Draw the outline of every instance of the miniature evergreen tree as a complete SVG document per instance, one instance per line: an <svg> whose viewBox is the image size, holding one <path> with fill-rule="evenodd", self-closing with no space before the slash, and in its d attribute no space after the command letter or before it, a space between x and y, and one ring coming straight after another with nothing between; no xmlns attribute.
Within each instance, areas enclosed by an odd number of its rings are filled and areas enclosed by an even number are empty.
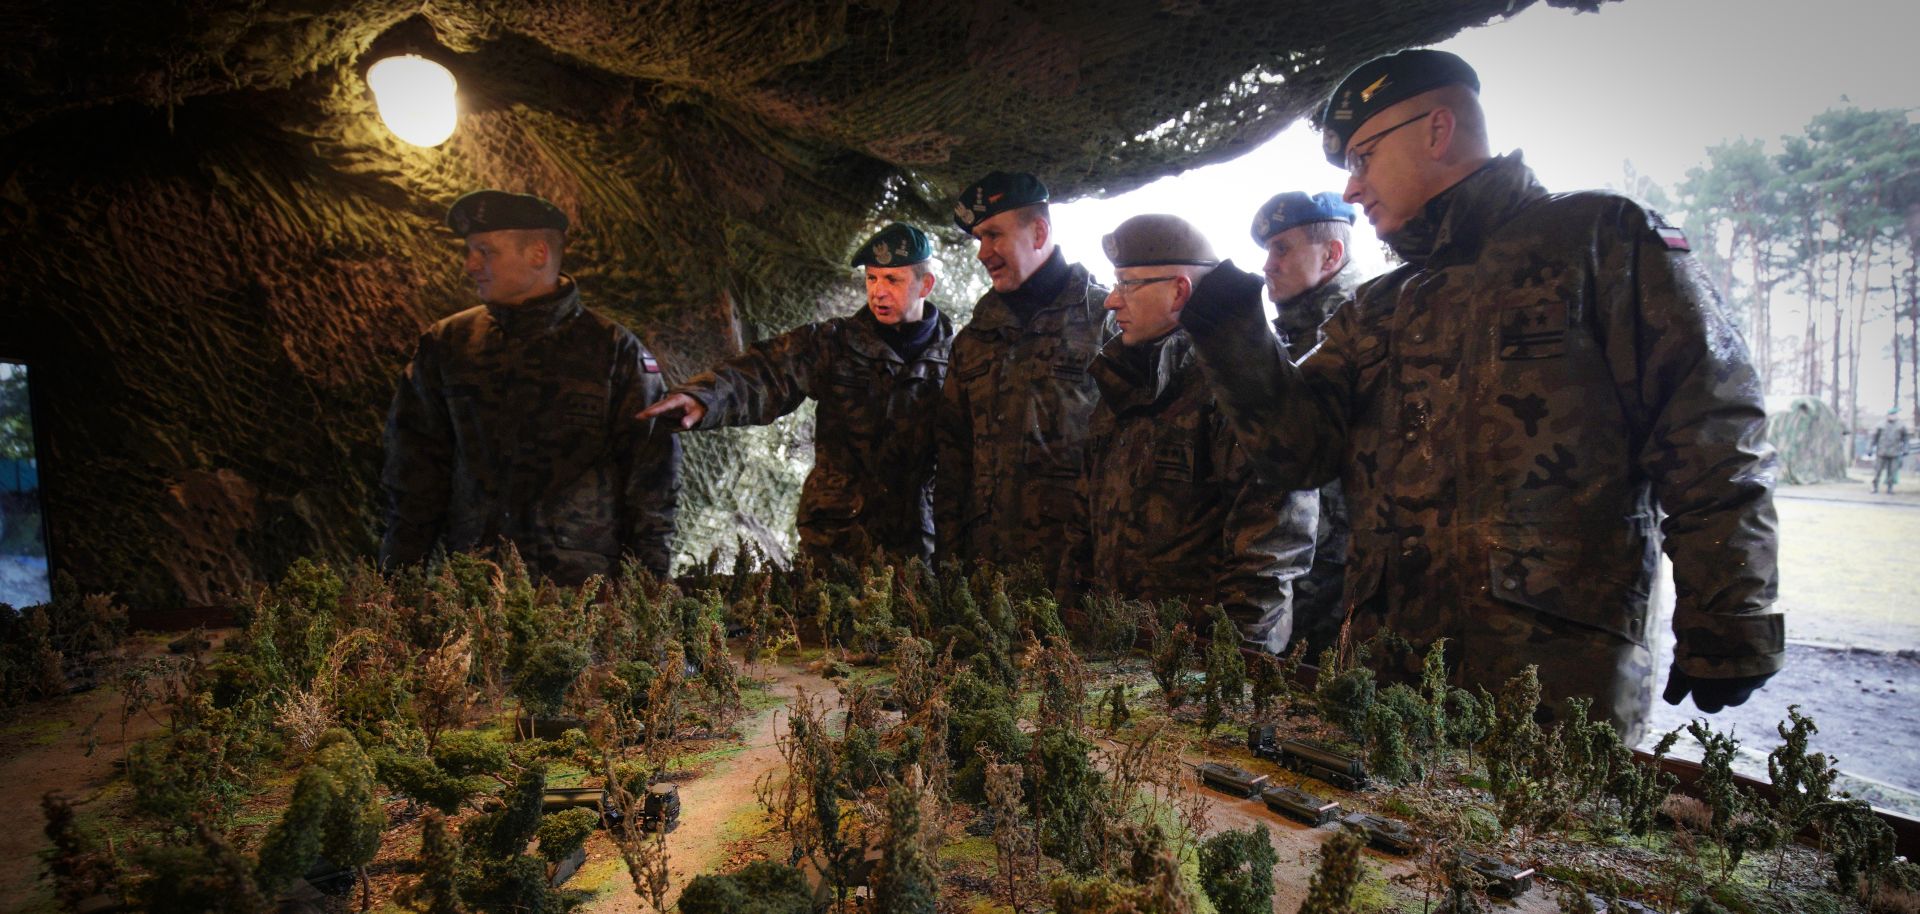
<svg viewBox="0 0 1920 914"><path fill-rule="evenodd" d="M512 694L519 699L527 714L533 718L554 718L560 715L569 689L588 666L590 657L584 648L566 641L550 641L538 645L531 650L512 688Z"/></svg>
<svg viewBox="0 0 1920 914"><path fill-rule="evenodd" d="M1126 725L1131 716L1126 700L1128 688L1124 682L1118 682L1111 686L1101 704L1106 710L1106 731L1110 736Z"/></svg>
<svg viewBox="0 0 1920 914"><path fill-rule="evenodd" d="M1211 639L1206 652L1206 687L1204 696L1205 706L1202 727L1208 734L1217 726L1228 711L1239 706L1246 688L1246 666L1239 649L1240 638L1237 626L1227 616L1222 607L1214 606L1209 609L1212 620Z"/></svg>
<svg viewBox="0 0 1920 914"><path fill-rule="evenodd" d="M418 880L402 890L396 900L408 910L425 914L461 914L464 909L459 893L460 849L457 839L449 833L444 815L430 810L422 819L421 846L418 866L421 874Z"/></svg>
<svg viewBox="0 0 1920 914"><path fill-rule="evenodd" d="M1861 800L1847 799L1830 804L1821 817L1821 828L1834 865L1836 887L1846 894L1871 894L1881 873L1895 862L1896 835L1890 826L1873 811L1869 804Z"/></svg>
<svg viewBox="0 0 1920 914"><path fill-rule="evenodd" d="M587 839L599 824L600 814L595 810L575 807L547 814L542 817L536 833L540 855L551 865L556 865L582 847Z"/></svg>
<svg viewBox="0 0 1920 914"><path fill-rule="evenodd" d="M1405 783L1413 779L1415 767L1406 736L1407 727L1399 713L1385 703L1375 703L1369 710L1366 742L1370 748L1366 769L1373 776L1395 784Z"/></svg>
<svg viewBox="0 0 1920 914"><path fill-rule="evenodd" d="M1768 772L1777 797L1773 809L1774 843L1782 847L1776 861L1774 880L1778 879L1784 869L1787 847L1801 830L1811 825L1831 800L1831 788L1838 774L1833 757L1817 752L1809 752L1810 737L1819 731L1813 720L1801 714L1797 704L1788 706L1789 720L1777 724L1777 731L1784 742L1768 754Z"/></svg>
<svg viewBox="0 0 1920 914"><path fill-rule="evenodd" d="M1200 847L1200 881L1203 889L1219 914L1266 914L1271 911L1274 886L1272 875L1277 859L1267 827L1262 824L1246 831L1228 830L1207 838Z"/></svg>
<svg viewBox="0 0 1920 914"><path fill-rule="evenodd" d="M1036 722L1039 727L1064 726L1077 728L1082 724L1085 712L1087 672L1078 655L1064 637L1049 636L1045 647L1030 647L1028 653L1033 658L1032 669L1038 681L1039 701Z"/></svg>
<svg viewBox="0 0 1920 914"><path fill-rule="evenodd" d="M1656 744L1651 762L1647 764L1631 764L1620 766L1607 790L1621 809L1622 823L1627 832L1636 836L1646 836L1651 830L1657 813L1678 780L1675 776L1661 769L1660 763L1676 742L1681 731L1676 729L1664 735Z"/></svg>
<svg viewBox="0 0 1920 914"><path fill-rule="evenodd" d="M1472 692L1457 687L1447 690L1446 732L1449 743L1467 752L1469 766L1473 765L1473 749L1491 732L1494 707L1493 698L1482 688L1478 697Z"/></svg>
<svg viewBox="0 0 1920 914"><path fill-rule="evenodd" d="M1187 695L1186 671L1189 666L1195 639L1185 623L1167 621L1164 603L1161 618L1155 622L1151 631L1149 652L1153 676L1170 710L1176 710L1185 702ZM1168 601L1183 613L1185 608L1176 601Z"/></svg>
<svg viewBox="0 0 1920 914"><path fill-rule="evenodd" d="M1536 667L1529 666L1505 683L1495 698L1493 723L1486 741L1490 791L1496 800L1502 826L1509 829L1533 823L1543 805L1550 802L1546 785L1533 775L1542 767L1541 758L1546 752L1546 736L1534 718L1541 697Z"/></svg>
<svg viewBox="0 0 1920 914"><path fill-rule="evenodd" d="M886 846L884 858L874 877L874 894L879 914L935 914L938 904L940 878L934 863L928 854L923 835L918 792L898 783L888 791Z"/></svg>
<svg viewBox="0 0 1920 914"><path fill-rule="evenodd" d="M1273 710L1276 699L1289 693L1289 683L1283 672L1280 659L1271 654L1259 653L1248 665L1247 671L1250 688L1250 704L1256 719L1264 718Z"/></svg>
<svg viewBox="0 0 1920 914"><path fill-rule="evenodd" d="M1070 873L1085 875L1097 870L1096 842L1101 826L1102 776L1092 761L1093 745L1070 728L1056 727L1040 731L1035 737L1032 805L1039 832L1039 850L1062 863Z"/></svg>
<svg viewBox="0 0 1920 914"><path fill-rule="evenodd" d="M988 753L983 760L987 814L992 818L996 860L1000 877L1004 881L1009 905L1016 911L1021 910L1021 889L1024 875L1029 869L1036 842L1023 814L1024 796L1024 773L1019 765L998 762Z"/></svg>
<svg viewBox="0 0 1920 914"><path fill-rule="evenodd" d="M1773 834L1765 821L1765 804L1753 791L1738 784L1731 766L1740 742L1729 733L1716 733L1704 721L1694 720L1688 724L1687 730L1702 746L1701 774L1699 785L1703 798L1712 813L1711 835L1724 852L1723 880L1732 874L1748 851L1766 849Z"/></svg>
<svg viewBox="0 0 1920 914"><path fill-rule="evenodd" d="M1357 740L1364 741L1367 733L1366 725L1377 694L1376 680L1371 670L1357 662L1349 667L1342 665L1337 650L1330 648L1322 653L1315 691L1316 701L1322 717L1345 730Z"/></svg>
<svg viewBox="0 0 1920 914"><path fill-rule="evenodd" d="M680 914L814 914L814 905L803 875L796 869L768 861L755 861L732 873L699 875L689 882L680 897L677 908Z"/></svg>
<svg viewBox="0 0 1920 914"><path fill-rule="evenodd" d="M1297 914L1349 914L1355 890L1363 878L1363 872L1360 853L1367 841L1363 834L1351 828L1341 828L1320 849L1320 862L1310 880L1307 896Z"/></svg>

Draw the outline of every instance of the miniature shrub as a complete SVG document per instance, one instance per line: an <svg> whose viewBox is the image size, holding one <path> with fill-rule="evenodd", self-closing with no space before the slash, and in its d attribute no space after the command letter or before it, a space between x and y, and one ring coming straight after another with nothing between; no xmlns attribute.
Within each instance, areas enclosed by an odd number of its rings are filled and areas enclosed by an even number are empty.
<svg viewBox="0 0 1920 914"><path fill-rule="evenodd" d="M570 808L543 816L536 832L541 856L551 863L558 863L583 846L587 839L599 824L600 816L595 810L581 808Z"/></svg>
<svg viewBox="0 0 1920 914"><path fill-rule="evenodd" d="M767 861L756 861L730 874L709 874L697 876L686 886L679 899L678 908L681 914L812 914L814 907L803 876L797 869Z"/></svg>
<svg viewBox="0 0 1920 914"><path fill-rule="evenodd" d="M511 693L521 700L522 706L531 717L552 718L560 715L569 689L588 666L590 658L583 648L568 641L544 642L531 650Z"/></svg>
<svg viewBox="0 0 1920 914"><path fill-rule="evenodd" d="M1035 739L1038 770L1033 773L1034 787L1030 799L1038 826L1040 851L1062 863L1068 871L1077 875L1090 875L1098 868L1097 841L1103 824L1100 820L1103 778L1092 762L1093 744L1070 729L1056 728L1041 731Z"/></svg>
<svg viewBox="0 0 1920 914"><path fill-rule="evenodd" d="M1203 889L1219 914L1266 914L1271 911L1274 886L1272 874L1277 862L1267 827L1263 824L1244 831L1228 830L1207 838L1200 846L1200 881Z"/></svg>
<svg viewBox="0 0 1920 914"><path fill-rule="evenodd" d="M1343 827L1320 848L1320 862L1310 880L1307 897L1299 910L1299 914L1348 914L1352 909L1353 896L1363 877L1363 871L1360 853L1366 843L1366 837L1356 830Z"/></svg>
<svg viewBox="0 0 1920 914"><path fill-rule="evenodd" d="M430 753L435 763L452 776L461 777L478 774L505 774L510 766L510 757L506 745L480 732L462 731L445 734Z"/></svg>
<svg viewBox="0 0 1920 914"><path fill-rule="evenodd" d="M878 910L893 914L935 914L938 905L940 877L923 841L919 798L916 792L904 786L897 785L889 790L886 803L887 825L885 854L873 880L873 890Z"/></svg>

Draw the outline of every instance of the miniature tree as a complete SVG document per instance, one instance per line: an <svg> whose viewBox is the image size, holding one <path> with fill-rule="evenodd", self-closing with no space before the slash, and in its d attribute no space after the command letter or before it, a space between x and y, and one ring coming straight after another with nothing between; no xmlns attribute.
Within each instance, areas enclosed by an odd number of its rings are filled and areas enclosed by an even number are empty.
<svg viewBox="0 0 1920 914"><path fill-rule="evenodd" d="M902 709L910 715L921 711L939 690L940 682L933 669L933 646L923 638L909 636L899 642L894 649L894 665L896 676L893 685L893 696Z"/></svg>
<svg viewBox="0 0 1920 914"><path fill-rule="evenodd" d="M1210 734L1227 712L1239 706L1246 688L1247 669L1239 648L1240 638L1237 626L1227 616L1223 608L1217 605L1209 608L1212 621L1211 639L1206 651L1203 730Z"/></svg>
<svg viewBox="0 0 1920 914"><path fill-rule="evenodd" d="M406 910L428 914L460 914L464 909L459 893L460 863L460 849L457 839L449 833L444 815L430 810L422 819L421 846L418 866L421 875L418 880L402 889L396 899Z"/></svg>
<svg viewBox="0 0 1920 914"><path fill-rule="evenodd" d="M1740 742L1730 734L1714 732L1704 721L1694 720L1688 724L1687 730L1702 746L1701 774L1699 786L1703 798L1712 813L1711 835L1725 854L1720 878L1727 879L1749 850L1766 850L1773 834L1765 821L1765 804L1751 789L1740 786L1732 769L1732 762Z"/></svg>
<svg viewBox="0 0 1920 914"><path fill-rule="evenodd" d="M1870 896L1876 888L1879 875L1895 862L1896 834L1863 800L1847 799L1830 804L1823 813L1820 826L1834 865L1836 887L1843 893Z"/></svg>
<svg viewBox="0 0 1920 914"><path fill-rule="evenodd" d="M1509 829L1532 824L1540 817L1542 809L1552 802L1548 787L1534 775L1538 770L1552 767L1541 762L1546 753L1547 737L1536 722L1535 713L1541 696L1536 667L1529 666L1505 683L1495 698L1493 724L1486 741L1490 791L1496 801L1502 826Z"/></svg>
<svg viewBox="0 0 1920 914"><path fill-rule="evenodd" d="M1343 666L1337 649L1329 648L1322 653L1315 689L1316 703L1323 718L1345 730L1357 740L1365 740L1370 711L1376 699L1377 686L1374 674L1363 664L1357 662L1350 666Z"/></svg>
<svg viewBox="0 0 1920 914"><path fill-rule="evenodd" d="M1351 828L1342 828L1320 848L1320 862L1310 880L1306 898L1297 914L1349 914L1355 890L1364 876L1360 853L1367 841L1363 834Z"/></svg>
<svg viewBox="0 0 1920 914"><path fill-rule="evenodd" d="M1086 688L1087 672L1078 655L1064 637L1048 636L1045 648L1035 645L1029 647L1028 653L1033 659L1031 669L1037 681L1039 696L1036 723L1040 727L1063 726L1078 728L1083 722L1087 693Z"/></svg>
<svg viewBox="0 0 1920 914"><path fill-rule="evenodd" d="M256 883L251 865L229 842L202 819L195 818L192 828L193 843L187 846L167 845L149 846L136 852L137 862L150 876L133 884L129 896L132 910L158 912L214 912L218 914L268 914L275 909L268 896Z"/></svg>
<svg viewBox="0 0 1920 914"><path fill-rule="evenodd" d="M887 822L885 855L874 877L873 889L878 911L888 914L935 914L938 906L940 876L927 850L922 827L919 793L903 784L897 784L888 791L886 806Z"/></svg>
<svg viewBox="0 0 1920 914"><path fill-rule="evenodd" d="M1228 830L1204 840L1200 849L1200 878L1203 889L1219 914L1266 914L1271 911L1274 886L1272 875L1277 859L1267 827L1262 824L1246 831Z"/></svg>
<svg viewBox="0 0 1920 914"><path fill-rule="evenodd" d="M1769 778L1777 796L1773 810L1774 843L1782 847L1776 861L1773 880L1777 881L1784 869L1787 847L1801 830L1811 825L1831 800L1831 788L1838 774L1832 756L1808 751L1811 736L1819 731L1813 720L1801 714L1797 704L1788 706L1789 720L1778 723L1777 730L1783 742L1768 755Z"/></svg>
<svg viewBox="0 0 1920 914"><path fill-rule="evenodd" d="M1256 719L1264 718L1273 710L1276 699L1289 694L1290 686L1279 658L1267 653L1259 653L1248 665L1247 671L1250 688L1250 704ZM1304 641L1296 647L1296 653L1304 648Z"/></svg>
<svg viewBox="0 0 1920 914"><path fill-rule="evenodd" d="M374 768L351 736L340 729L325 734L312 762L296 780L290 804L262 844L256 869L258 883L263 891L274 892L301 875L322 853L339 866L357 869L366 898L371 890L363 869L377 851L386 816L374 792Z"/></svg>
<svg viewBox="0 0 1920 914"><path fill-rule="evenodd" d="M737 672L726 644L724 626L717 621L709 621L706 632L707 646L701 672L701 682L707 701L708 717L717 727L731 720L743 707Z"/></svg>
<svg viewBox="0 0 1920 914"><path fill-rule="evenodd" d="M1031 801L1039 832L1039 850L1062 863L1069 872L1082 875L1094 872L1098 865L1096 838L1102 826L1102 776L1091 760L1094 746L1071 728L1058 727L1041 730L1034 739L1034 759L1031 774L1035 786Z"/></svg>
<svg viewBox="0 0 1920 914"><path fill-rule="evenodd" d="M1462 688L1455 687L1448 690L1446 698L1446 736L1449 743L1467 752L1469 768L1473 763L1473 749L1491 732L1494 708L1494 701L1482 688L1478 696Z"/></svg>
<svg viewBox="0 0 1920 914"><path fill-rule="evenodd" d="M587 839L599 824L601 817L596 810L582 808L571 808L544 815L536 832L540 855L552 866L556 866L582 847Z"/></svg>
<svg viewBox="0 0 1920 914"><path fill-rule="evenodd" d="M1628 764L1619 767L1608 790L1621 809L1622 824L1628 833L1644 837L1651 831L1657 812L1679 779L1660 768L1660 763L1676 742L1681 730L1676 729L1667 733L1656 743L1651 764Z"/></svg>
<svg viewBox="0 0 1920 914"><path fill-rule="evenodd" d="M1184 622L1168 622L1164 610L1160 619L1153 622L1150 632L1150 659L1153 676L1170 710L1177 710L1187 699L1187 671L1196 639ZM1168 602L1184 613L1184 606L1176 601Z"/></svg>
<svg viewBox="0 0 1920 914"><path fill-rule="evenodd" d="M1033 854L1036 849L1034 837L1023 813L1024 802L1023 789L1024 773L1020 765L995 761L990 752L984 752L983 757L987 814L992 817L994 843L999 874L1005 885L1008 904L1017 912L1023 910L1021 887L1030 868Z"/></svg>
<svg viewBox="0 0 1920 914"><path fill-rule="evenodd" d="M1117 682L1109 688L1100 705L1105 709L1105 732L1111 736L1126 725L1131 716L1131 712L1126 703L1128 688L1124 682Z"/></svg>
<svg viewBox="0 0 1920 914"><path fill-rule="evenodd" d="M67 909L74 910L84 899L111 891L119 876L114 859L94 846L76 826L73 803L52 791L42 795L42 809L45 820L44 831L52 850L45 857L47 875L54 883L56 899Z"/></svg>
<svg viewBox="0 0 1920 914"><path fill-rule="evenodd" d="M1370 748L1366 769L1371 775L1395 784L1406 783L1414 778L1415 766L1406 735L1407 725L1396 710L1384 703L1374 703L1369 711L1366 733L1366 742Z"/></svg>
<svg viewBox="0 0 1920 914"><path fill-rule="evenodd" d="M566 641L550 641L533 648L522 666L511 693L519 699L528 716L537 719L558 717L562 711L568 691L588 666L590 657L584 648Z"/></svg>

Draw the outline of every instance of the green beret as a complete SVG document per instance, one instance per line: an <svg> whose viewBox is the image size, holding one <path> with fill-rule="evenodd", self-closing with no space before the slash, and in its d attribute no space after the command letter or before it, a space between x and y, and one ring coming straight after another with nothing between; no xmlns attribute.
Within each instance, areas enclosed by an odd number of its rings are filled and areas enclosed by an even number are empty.
<svg viewBox="0 0 1920 914"><path fill-rule="evenodd" d="M1326 159L1337 167L1345 168L1345 150L1357 129L1373 116L1391 105L1425 92L1450 85L1464 85L1476 92L1481 88L1477 74L1461 57L1448 52L1423 49L1415 49L1375 58L1357 67L1346 76L1330 96L1319 119Z"/></svg>
<svg viewBox="0 0 1920 914"><path fill-rule="evenodd" d="M1103 247L1107 256L1116 268L1168 265L1188 265L1213 266L1219 262L1209 242L1193 225L1176 216L1161 214L1147 214L1133 217L1125 221L1103 239Z"/></svg>
<svg viewBox="0 0 1920 914"><path fill-rule="evenodd" d="M863 244L856 252L851 262L852 266L902 267L925 262L932 258L931 242L927 234L916 227L896 222L888 225Z"/></svg>
<svg viewBox="0 0 1920 914"><path fill-rule="evenodd" d="M970 233L976 225L1002 212L1048 202L1050 198L1047 187L1035 176L1025 173L1009 173L996 171L987 175L968 188L960 195L955 207L955 222L959 228Z"/></svg>
<svg viewBox="0 0 1920 914"><path fill-rule="evenodd" d="M471 192L459 198L449 209L446 221L454 233L464 238L472 234L501 230L550 229L565 232L570 225L566 216L556 205L536 196L489 189Z"/></svg>
<svg viewBox="0 0 1920 914"><path fill-rule="evenodd" d="M1255 243L1263 247L1274 237L1293 228L1306 224L1337 221L1354 224L1357 208L1344 202L1339 194L1331 192L1318 193L1311 196L1301 192L1285 192L1270 198L1255 216L1251 231Z"/></svg>

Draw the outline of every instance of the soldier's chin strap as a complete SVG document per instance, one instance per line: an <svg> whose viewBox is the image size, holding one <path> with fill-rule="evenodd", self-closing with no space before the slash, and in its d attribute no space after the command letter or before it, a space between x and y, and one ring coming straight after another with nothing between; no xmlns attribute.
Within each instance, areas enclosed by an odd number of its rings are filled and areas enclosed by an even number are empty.
<svg viewBox="0 0 1920 914"><path fill-rule="evenodd" d="M1772 677L1771 673L1745 677L1714 679L1695 677L1681 671L1677 666L1670 668L1669 680L1662 697L1669 705L1677 705L1691 692L1696 706L1705 713L1712 714L1725 708L1743 704Z"/></svg>

